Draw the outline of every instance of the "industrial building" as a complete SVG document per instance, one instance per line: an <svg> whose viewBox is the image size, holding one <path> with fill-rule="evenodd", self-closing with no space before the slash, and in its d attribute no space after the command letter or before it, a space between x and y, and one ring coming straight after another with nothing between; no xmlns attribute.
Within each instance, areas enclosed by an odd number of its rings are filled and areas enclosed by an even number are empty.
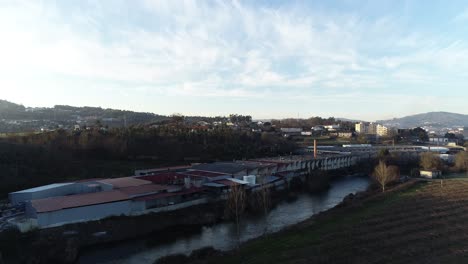
<svg viewBox="0 0 468 264"><path fill-rule="evenodd" d="M302 177L307 171L316 170L329 170L349 166L358 162L355 157L340 155L334 157L330 155L317 159L310 155L293 156L228 162L217 162L190 166L143 170L136 171L137 176L107 179L94 179L65 183L57 183L11 193L9 195L12 204L24 208L24 218L28 220L32 227L44 228L79 222L97 220L112 216L130 216L178 209L219 199L224 199L233 186L242 186L251 192L264 188L282 188L295 177Z"/></svg>

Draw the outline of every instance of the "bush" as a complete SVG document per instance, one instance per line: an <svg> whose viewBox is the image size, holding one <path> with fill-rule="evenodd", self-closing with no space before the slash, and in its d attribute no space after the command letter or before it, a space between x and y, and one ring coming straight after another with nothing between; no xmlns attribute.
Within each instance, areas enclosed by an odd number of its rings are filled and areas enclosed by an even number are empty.
<svg viewBox="0 0 468 264"><path fill-rule="evenodd" d="M221 252L217 250L212 247L205 247L197 250L195 250L191 253L190 257L192 260L195 259L197 260L204 259L215 256L220 255Z"/></svg>
<svg viewBox="0 0 468 264"><path fill-rule="evenodd" d="M19 242L20 236L20 232L16 229L8 229L0 233L0 247L1 251L0 254L0 259L1 261L1 257L14 257L17 255L18 251Z"/></svg>
<svg viewBox="0 0 468 264"><path fill-rule="evenodd" d="M189 257L183 254L173 254L175 255L171 255L163 257L154 262L156 264L185 264L190 262L189 259L190 261Z"/></svg>

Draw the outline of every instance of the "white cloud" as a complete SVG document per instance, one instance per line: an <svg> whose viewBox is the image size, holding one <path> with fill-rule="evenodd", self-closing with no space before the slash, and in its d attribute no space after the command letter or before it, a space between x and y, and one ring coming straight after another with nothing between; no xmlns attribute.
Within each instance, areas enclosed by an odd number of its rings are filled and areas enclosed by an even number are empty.
<svg viewBox="0 0 468 264"><path fill-rule="evenodd" d="M468 8L466 9L462 12L457 15L453 20L455 22L464 22L468 21Z"/></svg>
<svg viewBox="0 0 468 264"><path fill-rule="evenodd" d="M373 19L354 13L330 13L292 6L271 7L257 6L249 2L222 2L174 1L112 2L113 7L98 1L93 8L63 8L71 3L31 2L13 3L0 10L0 30L2 37L0 44L0 71L9 74L9 78L0 79L0 87L12 84L17 76L24 76L34 82L38 75L72 80L76 79L105 83L123 90L145 93L151 90L162 96L229 97L271 100L279 94L292 100L320 95L315 99L325 101L330 97L346 100L336 95L370 91L386 93L394 84L398 90L423 90L427 85L438 86L459 85L468 70L468 48L466 39L454 39L411 30L396 17L389 15ZM466 11L457 16L457 20L464 19ZM17 82L16 86L25 88L24 82Z"/></svg>

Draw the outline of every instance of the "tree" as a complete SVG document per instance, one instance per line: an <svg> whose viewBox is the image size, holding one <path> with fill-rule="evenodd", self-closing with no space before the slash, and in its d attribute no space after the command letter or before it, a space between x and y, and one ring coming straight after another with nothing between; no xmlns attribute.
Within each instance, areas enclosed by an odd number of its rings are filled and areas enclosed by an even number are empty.
<svg viewBox="0 0 468 264"><path fill-rule="evenodd" d="M383 160L385 161L390 157L390 153L388 149L380 149L378 153L378 156L379 160Z"/></svg>
<svg viewBox="0 0 468 264"><path fill-rule="evenodd" d="M185 118L182 114L178 113L176 113L170 116L170 118L172 123L178 128L184 123Z"/></svg>
<svg viewBox="0 0 468 264"><path fill-rule="evenodd" d="M440 158L433 153L429 152L425 152L424 154L423 152L420 158L420 166L425 170L440 170L442 167L442 162Z"/></svg>
<svg viewBox="0 0 468 264"><path fill-rule="evenodd" d="M372 176L376 182L380 185L383 193L387 184L397 179L399 173L398 171L398 167L394 166L387 166L387 165L384 161L380 160L378 165L375 167L374 172Z"/></svg>
<svg viewBox="0 0 468 264"><path fill-rule="evenodd" d="M413 136L417 136L420 141L423 142L427 142L429 139L427 132L422 128L420 127L418 127L411 130L411 135Z"/></svg>
<svg viewBox="0 0 468 264"><path fill-rule="evenodd" d="M227 208L230 214L234 216L236 224L236 231L239 244L240 242L240 218L243 213L245 209L246 198L246 194L244 189L242 185L235 184L237 185L232 186L228 197L227 204Z"/></svg>
<svg viewBox="0 0 468 264"><path fill-rule="evenodd" d="M259 190L255 193L256 203L262 210L264 215L265 221L266 221L271 204L270 190L267 186L267 183L266 176L261 176L263 177L259 177L259 182L257 182L261 185L261 189ZM266 223L264 233L268 232L267 231L268 226Z"/></svg>
<svg viewBox="0 0 468 264"><path fill-rule="evenodd" d="M463 171L467 171L468 173L468 152L464 151L462 151L458 153L455 158L455 166L458 170Z"/></svg>

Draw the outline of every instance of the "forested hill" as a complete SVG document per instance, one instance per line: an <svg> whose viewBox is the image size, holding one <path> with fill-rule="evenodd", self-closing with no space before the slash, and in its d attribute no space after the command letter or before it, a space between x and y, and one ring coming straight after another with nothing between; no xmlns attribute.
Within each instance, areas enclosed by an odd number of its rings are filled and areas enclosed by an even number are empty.
<svg viewBox="0 0 468 264"><path fill-rule="evenodd" d="M409 128L423 126L443 127L468 126L468 115L454 113L444 112L430 112L426 113L408 116L400 118L396 118L388 120L382 120L376 121L385 125L398 127L403 128Z"/></svg>
<svg viewBox="0 0 468 264"><path fill-rule="evenodd" d="M121 127L125 125L148 124L155 123L170 119L169 116L160 115L152 113L139 112L111 109L106 109L98 107L76 107L64 105L57 105L51 108L27 107L0 99L0 133L11 132L22 132L37 131L43 129L53 130L59 127L68 128L72 127L77 124L82 125L93 125L98 122L105 126L114 127ZM196 122L201 120L210 121L216 118L200 117L186 117L186 120Z"/></svg>

